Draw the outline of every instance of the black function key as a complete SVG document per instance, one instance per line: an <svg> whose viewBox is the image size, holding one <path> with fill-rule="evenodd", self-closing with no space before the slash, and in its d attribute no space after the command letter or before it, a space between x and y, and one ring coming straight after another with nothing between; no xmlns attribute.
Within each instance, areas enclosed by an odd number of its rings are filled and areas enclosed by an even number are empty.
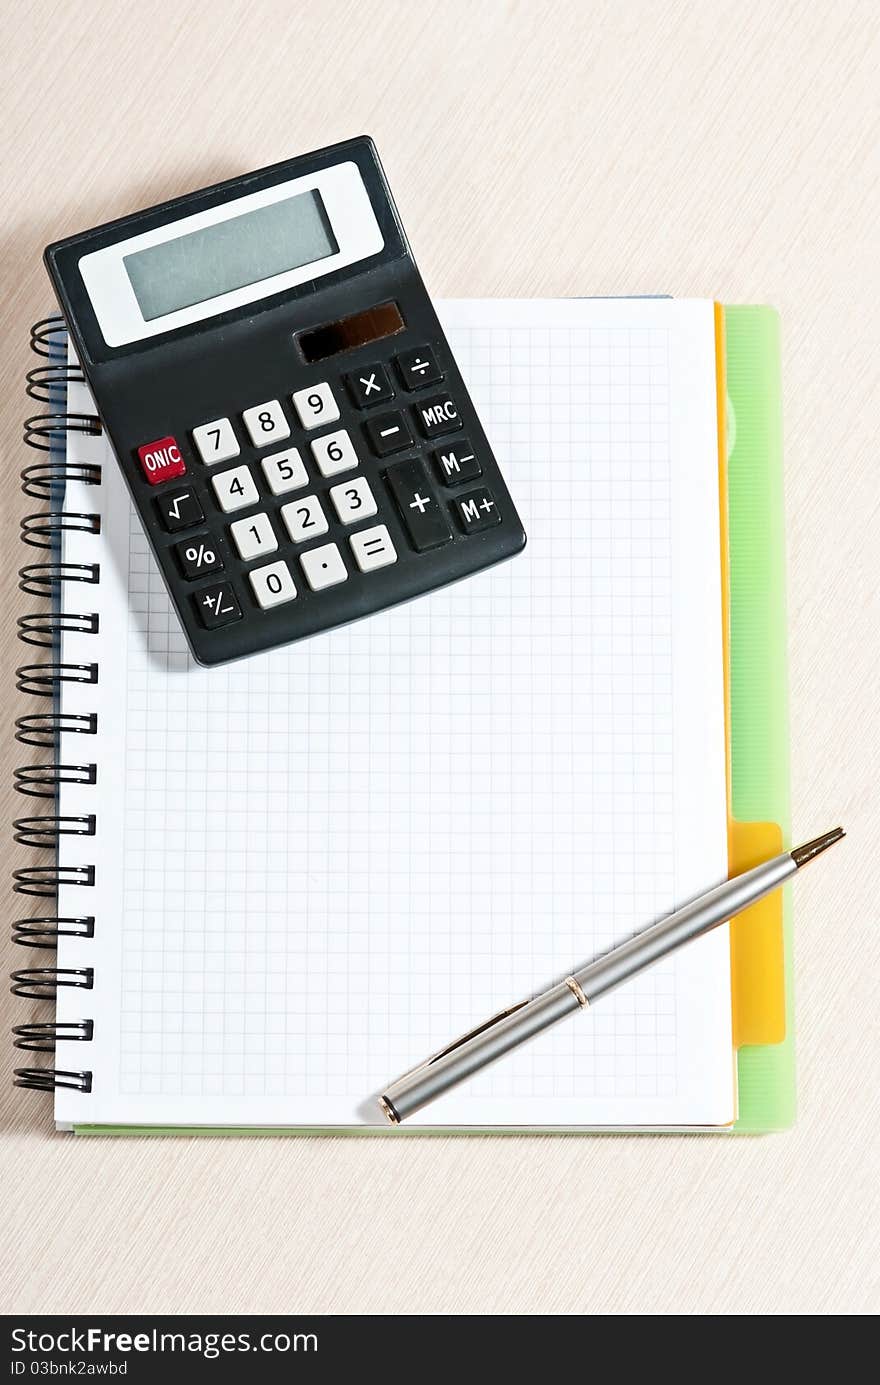
<svg viewBox="0 0 880 1385"><path fill-rule="evenodd" d="M435 468L438 476L442 483L450 487L477 480L482 474L481 465L469 441L464 437L437 449L432 454Z"/></svg>
<svg viewBox="0 0 880 1385"><path fill-rule="evenodd" d="M494 498L486 487L481 487L454 501L456 512L465 534L472 534L493 527L501 522L501 516Z"/></svg>
<svg viewBox="0 0 880 1385"><path fill-rule="evenodd" d="M184 577L190 580L194 580L215 571L221 571L224 567L216 540L209 534L205 533L185 540L175 545L174 549Z"/></svg>
<svg viewBox="0 0 880 1385"><path fill-rule="evenodd" d="M204 521L204 513L194 489L181 489L167 493L156 500L157 509L164 528L169 532L176 532L196 525Z"/></svg>
<svg viewBox="0 0 880 1385"><path fill-rule="evenodd" d="M208 629L216 629L239 620L243 615L231 582L223 581L194 594L192 598L202 624Z"/></svg>
<svg viewBox="0 0 880 1385"><path fill-rule="evenodd" d="M345 375L346 386L354 404L362 410L379 403L386 402L393 398L393 390L387 374L382 364L377 363L367 365Z"/></svg>
<svg viewBox="0 0 880 1385"><path fill-rule="evenodd" d="M410 446L413 440L406 420L400 412L388 412L367 421L364 426L372 449L378 456L383 457Z"/></svg>
<svg viewBox="0 0 880 1385"><path fill-rule="evenodd" d="M449 394L438 394L419 402L413 409L419 429L423 436L430 439L443 434L459 430L463 426L456 402Z"/></svg>
<svg viewBox="0 0 880 1385"><path fill-rule="evenodd" d="M443 545L451 540L452 534L446 515L432 490L423 463L412 459L398 464L385 472L385 479L398 508L413 546L418 551L426 551Z"/></svg>
<svg viewBox="0 0 880 1385"><path fill-rule="evenodd" d="M398 374L405 388L411 392L442 381L443 374L430 347L423 345L402 353L395 358L395 363Z"/></svg>

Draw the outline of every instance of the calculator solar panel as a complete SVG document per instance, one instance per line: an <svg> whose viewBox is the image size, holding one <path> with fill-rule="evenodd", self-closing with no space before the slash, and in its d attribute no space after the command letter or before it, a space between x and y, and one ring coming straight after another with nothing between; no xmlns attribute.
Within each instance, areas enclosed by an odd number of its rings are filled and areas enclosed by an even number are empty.
<svg viewBox="0 0 880 1385"><path fill-rule="evenodd" d="M49 246L45 258L86 377L195 658L215 665L309 636L443 586L517 553L525 544L524 530L413 259L372 141L362 137L181 198Z"/></svg>

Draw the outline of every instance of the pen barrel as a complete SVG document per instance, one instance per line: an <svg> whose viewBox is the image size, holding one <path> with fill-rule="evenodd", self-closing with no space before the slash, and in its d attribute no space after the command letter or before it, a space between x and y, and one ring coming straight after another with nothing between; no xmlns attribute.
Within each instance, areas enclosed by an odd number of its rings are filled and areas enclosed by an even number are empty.
<svg viewBox="0 0 880 1385"><path fill-rule="evenodd" d="M583 1003L569 984L563 982L520 1006L502 1019L451 1048L423 1066L405 1075L389 1087L383 1095L383 1100L391 1109L397 1120L401 1121L484 1067L581 1008Z"/></svg>
<svg viewBox="0 0 880 1385"><path fill-rule="evenodd" d="M731 879L642 932L612 951L572 973L573 978L581 988L589 1004L679 947L729 920L777 888L798 870L791 854L785 853Z"/></svg>
<svg viewBox="0 0 880 1385"><path fill-rule="evenodd" d="M787 852L726 882L601 957L572 973L566 980L486 1024L392 1084L383 1095L381 1103L394 1122L399 1122L512 1050L597 999L674 950L727 921L783 884L797 869L797 862Z"/></svg>

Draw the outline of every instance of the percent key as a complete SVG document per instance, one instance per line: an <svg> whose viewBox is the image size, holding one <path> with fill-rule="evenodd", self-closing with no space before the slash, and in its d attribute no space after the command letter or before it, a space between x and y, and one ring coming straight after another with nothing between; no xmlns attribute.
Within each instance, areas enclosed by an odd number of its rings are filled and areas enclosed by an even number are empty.
<svg viewBox="0 0 880 1385"><path fill-rule="evenodd" d="M191 580L212 572L222 570L224 565L216 544L209 535L203 535L180 542L174 548L183 575Z"/></svg>

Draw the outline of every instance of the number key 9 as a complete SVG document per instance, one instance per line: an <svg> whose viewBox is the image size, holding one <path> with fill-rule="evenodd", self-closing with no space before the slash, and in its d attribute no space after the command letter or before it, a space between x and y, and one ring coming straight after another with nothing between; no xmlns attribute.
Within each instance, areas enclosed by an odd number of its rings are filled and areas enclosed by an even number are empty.
<svg viewBox="0 0 880 1385"><path fill-rule="evenodd" d="M329 384L322 382L292 394L292 401L302 426L306 429L311 429L337 420L341 415Z"/></svg>

